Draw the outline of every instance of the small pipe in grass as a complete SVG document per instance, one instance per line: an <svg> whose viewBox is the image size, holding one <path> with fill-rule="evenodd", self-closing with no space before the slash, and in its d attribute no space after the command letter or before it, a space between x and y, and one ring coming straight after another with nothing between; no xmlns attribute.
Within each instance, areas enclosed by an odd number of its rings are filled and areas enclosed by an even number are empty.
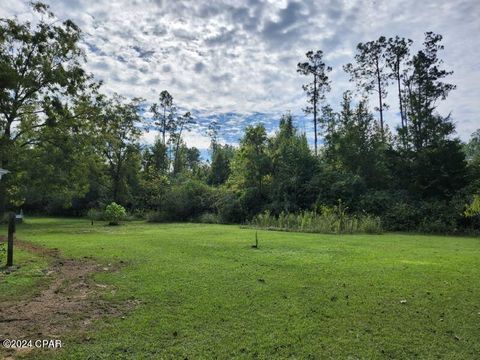
<svg viewBox="0 0 480 360"><path fill-rule="evenodd" d="M250 247L257 249L258 249L258 231L256 231L255 234L255 245L253 245Z"/></svg>

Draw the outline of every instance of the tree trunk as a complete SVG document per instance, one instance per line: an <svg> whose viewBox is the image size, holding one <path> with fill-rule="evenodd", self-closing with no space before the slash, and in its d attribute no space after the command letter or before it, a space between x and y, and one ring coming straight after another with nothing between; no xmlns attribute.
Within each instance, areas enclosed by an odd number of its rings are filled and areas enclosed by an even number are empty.
<svg viewBox="0 0 480 360"><path fill-rule="evenodd" d="M3 135L0 139L0 167L5 169L8 168L9 158L10 148L9 150L11 139L11 121L7 119L5 130ZM7 207L6 195L7 195L5 179L0 180L0 218L3 217Z"/></svg>
<svg viewBox="0 0 480 360"><path fill-rule="evenodd" d="M407 133L406 114L406 110L405 112L403 101L401 87L400 65L399 61L397 61L397 75L396 73L397 80L398 92L399 102L399 106L401 118L401 126L403 131L402 136L402 142L404 147L408 146L407 145Z"/></svg>
<svg viewBox="0 0 480 360"><path fill-rule="evenodd" d="M13 244L15 229L15 213L12 212L9 216L8 231L8 235L7 256L7 267L9 267L13 266Z"/></svg>
<svg viewBox="0 0 480 360"><path fill-rule="evenodd" d="M113 192L112 196L113 200L117 203L121 203L119 197L119 192L121 172L123 163L122 158L122 154L117 154L117 164L115 170L114 168L113 177Z"/></svg>
<svg viewBox="0 0 480 360"><path fill-rule="evenodd" d="M315 153L316 157L318 155L317 150L317 100L318 102L317 95L317 76L318 75L314 74L314 87L313 102L314 122L314 145Z"/></svg>
<svg viewBox="0 0 480 360"><path fill-rule="evenodd" d="M401 88L401 82L400 69L400 65L397 60L397 84L398 88L399 104L400 113L401 117L401 121L402 129L406 128L405 127L405 118L403 110L403 106Z"/></svg>
<svg viewBox="0 0 480 360"><path fill-rule="evenodd" d="M178 138L176 144L175 154L174 163L174 173L175 175L178 171L178 166L179 166L178 162L180 145L181 137L183 129L183 125L180 129L178 136Z"/></svg>
<svg viewBox="0 0 480 360"><path fill-rule="evenodd" d="M165 141L166 129L166 111L164 107L164 112L162 122L162 137L164 147L166 145Z"/></svg>
<svg viewBox="0 0 480 360"><path fill-rule="evenodd" d="M384 138L384 130L383 111L383 106L382 91L381 82L380 71L379 67L378 58L376 58L376 65L377 83L378 87L379 103L380 123L380 124L382 139Z"/></svg>

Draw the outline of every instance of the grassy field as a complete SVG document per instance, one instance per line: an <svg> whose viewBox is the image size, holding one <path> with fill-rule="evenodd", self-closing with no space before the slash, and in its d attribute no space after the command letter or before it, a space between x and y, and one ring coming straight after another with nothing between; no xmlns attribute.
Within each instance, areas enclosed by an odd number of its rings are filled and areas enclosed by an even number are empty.
<svg viewBox="0 0 480 360"><path fill-rule="evenodd" d="M38 359L162 359L254 359L294 358L299 359L368 359L377 358L412 359L478 359L480 352L480 239L470 238L391 234L343 236L259 231L259 250L252 249L255 231L234 226L190 224L149 224L136 222L112 228L100 223L91 226L87 220L32 219L18 229L18 237L41 246L60 249L61 257L70 258L91 257L103 266L124 263L117 271L103 271L94 275L94 281L109 286L99 296L111 303L121 304L130 299L139 303L125 315L94 322L82 336L65 333L63 350L32 352L24 356ZM46 286L37 270L46 266L44 259L21 250L15 260L23 266L15 273L1 276L0 289L1 299L30 295L33 288Z"/></svg>

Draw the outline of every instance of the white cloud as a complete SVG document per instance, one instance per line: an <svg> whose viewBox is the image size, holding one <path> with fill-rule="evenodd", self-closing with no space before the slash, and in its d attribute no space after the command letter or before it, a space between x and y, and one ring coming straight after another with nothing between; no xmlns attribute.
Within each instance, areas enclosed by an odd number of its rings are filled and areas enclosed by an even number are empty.
<svg viewBox="0 0 480 360"><path fill-rule="evenodd" d="M439 108L445 113L451 112L457 124L459 135L465 140L474 129L479 127L480 105L477 88L480 81L480 42L477 35L480 31L480 3L476 0L426 1L399 0L367 2L359 0L260 1L254 0L167 1L157 0L45 0L61 19L71 18L82 27L88 60L87 69L104 82L104 90L128 96L138 96L154 102L162 89L168 89L180 106L205 114L222 113L246 114L225 117L224 131L234 134L245 125L247 115L254 113L271 114L277 118L280 113L289 110L294 114L300 114L305 100L301 88L303 78L296 73L296 63L302 60L305 52L311 49L323 49L328 64L334 67L332 89L328 99L336 107L343 91L351 87L340 66L352 60L354 48L358 42L372 40L381 35L390 36L398 35L411 38L420 46L425 31L434 31L444 35L444 50L445 68L456 70L451 80L459 87ZM16 15L24 17L30 13L25 2L7 2L0 10L0 17ZM387 101L392 105L388 119L391 125L396 124L396 94L392 91ZM208 146L208 140L198 133L187 137L189 145Z"/></svg>

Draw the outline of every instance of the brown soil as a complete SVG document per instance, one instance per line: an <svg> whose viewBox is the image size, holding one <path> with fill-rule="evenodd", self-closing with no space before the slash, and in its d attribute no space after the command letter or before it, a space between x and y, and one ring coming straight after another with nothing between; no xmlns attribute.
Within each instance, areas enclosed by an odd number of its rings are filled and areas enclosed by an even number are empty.
<svg viewBox="0 0 480 360"><path fill-rule="evenodd" d="M97 294L107 291L115 292L113 287L96 283L89 276L96 272L107 271L115 271L120 266L102 266L86 258L82 260L61 258L58 249L48 249L16 239L14 246L50 258L50 266L44 272L49 284L32 298L18 301L5 302L1 304L0 321L0 344L3 339L64 339L65 334L72 332L82 334L91 322L104 316L120 316L136 305L134 302L115 306L100 299Z"/></svg>

